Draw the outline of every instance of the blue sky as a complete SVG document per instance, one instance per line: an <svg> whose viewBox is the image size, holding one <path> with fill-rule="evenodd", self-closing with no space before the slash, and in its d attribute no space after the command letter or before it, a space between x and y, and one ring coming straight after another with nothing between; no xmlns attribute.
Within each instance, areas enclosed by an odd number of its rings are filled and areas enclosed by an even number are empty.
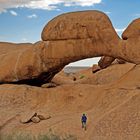
<svg viewBox="0 0 140 140"><path fill-rule="evenodd" d="M59 14L73 11L86 10L97 10L105 12L110 18L118 34L121 35L121 34L131 21L135 19L140 17L140 0L86 0L24 0L20 1L14 0L0 0L0 42L13 42L17 43L24 42L32 42L32 43L36 42L41 39L41 32L43 28L47 23L48 21ZM77 63L71 64L74 65L83 65L87 66L92 65L92 64L97 62L98 58L93 58L95 59L89 59L85 61L81 61Z"/></svg>

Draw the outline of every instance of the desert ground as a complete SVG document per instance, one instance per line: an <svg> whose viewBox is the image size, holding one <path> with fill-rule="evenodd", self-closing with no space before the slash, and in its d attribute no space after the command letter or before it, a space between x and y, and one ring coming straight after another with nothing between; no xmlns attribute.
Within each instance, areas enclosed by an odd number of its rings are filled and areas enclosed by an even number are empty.
<svg viewBox="0 0 140 140"><path fill-rule="evenodd" d="M56 133L63 137L68 134L75 136L79 140L136 140L140 140L140 107L139 103L140 99L140 75L139 77L140 66L128 63L124 64L116 64L112 65L105 69L99 71L95 73L92 73L92 69L90 68L86 70L78 72L74 74L66 75L63 70L54 77L52 81L58 85L55 87L49 88L33 87L35 86L24 85L4 84L0 86L0 136L6 135L9 133L19 132L26 133L30 133L34 135L45 134L51 130ZM31 112L35 112L44 116L44 117L51 116L50 119L43 120L38 123L29 122L24 124L19 121L24 117L28 117ZM85 112L88 118L87 127L86 131L81 128L81 115ZM77 80L73 81L73 76L75 76Z"/></svg>

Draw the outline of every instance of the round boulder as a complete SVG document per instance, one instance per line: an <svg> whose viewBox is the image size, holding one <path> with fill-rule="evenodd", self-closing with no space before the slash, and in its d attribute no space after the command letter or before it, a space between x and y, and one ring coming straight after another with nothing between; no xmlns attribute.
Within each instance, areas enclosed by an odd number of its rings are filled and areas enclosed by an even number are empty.
<svg viewBox="0 0 140 140"><path fill-rule="evenodd" d="M34 123L39 123L40 121L39 117L37 116L35 116L31 118L31 121Z"/></svg>

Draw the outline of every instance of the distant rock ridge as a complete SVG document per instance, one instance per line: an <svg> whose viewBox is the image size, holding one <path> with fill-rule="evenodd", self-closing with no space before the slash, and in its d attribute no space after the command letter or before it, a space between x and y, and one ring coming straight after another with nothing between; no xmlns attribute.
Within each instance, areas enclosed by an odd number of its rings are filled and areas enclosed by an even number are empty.
<svg viewBox="0 0 140 140"><path fill-rule="evenodd" d="M42 41L37 42L34 44L27 43L17 44L0 42L0 47L0 83L13 83L24 84L35 85L39 86L47 82L50 82L54 75L64 68L64 66L70 63L87 58L102 56L110 57L110 61L112 59L107 65L108 66L116 58L124 60L131 63L140 64L140 35L139 28L140 19L137 19L132 22L124 32L122 35L122 39L120 39L107 15L99 11L90 10L92 11L85 11L68 13L58 16L49 22L44 28L41 35ZM106 65L104 61L102 65L103 67Z"/></svg>

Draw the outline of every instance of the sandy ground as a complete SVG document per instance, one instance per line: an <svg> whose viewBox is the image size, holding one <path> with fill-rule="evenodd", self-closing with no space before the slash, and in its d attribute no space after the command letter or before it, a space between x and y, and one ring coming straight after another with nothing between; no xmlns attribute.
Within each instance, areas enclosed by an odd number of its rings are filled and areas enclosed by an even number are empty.
<svg viewBox="0 0 140 140"><path fill-rule="evenodd" d="M109 67L94 74L88 69L72 75L67 75L62 71L54 77L53 82L57 83L58 86L54 88L46 88L36 87L25 85L12 85L4 84L0 86L0 139L3 135L15 132L25 132L33 134L33 135L44 134L50 131L50 130L59 135L63 137L70 134L74 136L79 140L140 140L140 66L138 65L136 66L132 64L117 64ZM51 118L47 120L43 120L38 123L31 123L22 124L20 120L23 114L30 113L34 111L45 116L51 116ZM85 131L81 128L81 124L80 120L83 113L86 113L88 118L87 126L87 130ZM77 77L74 82L73 77Z"/></svg>

